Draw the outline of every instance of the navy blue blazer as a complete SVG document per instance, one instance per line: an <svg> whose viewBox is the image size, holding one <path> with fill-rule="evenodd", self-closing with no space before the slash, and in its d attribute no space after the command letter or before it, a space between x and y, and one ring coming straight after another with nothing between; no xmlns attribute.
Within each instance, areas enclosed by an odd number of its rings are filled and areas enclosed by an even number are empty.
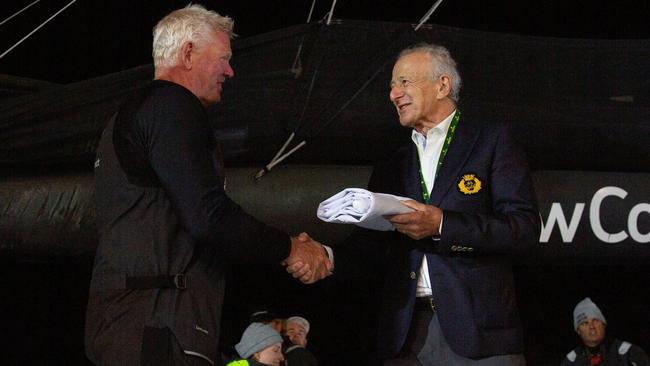
<svg viewBox="0 0 650 366"><path fill-rule="evenodd" d="M442 233L439 242L428 238L416 241L398 232L381 232L357 228L337 249L335 261L337 276L380 281L381 309L378 324L378 355L382 358L395 357L404 344L413 313L417 276L422 257L426 254L436 310L443 333L449 345L457 354L470 358L477 358L523 352L523 336L516 303L511 264L512 256L538 243L541 223L529 170L522 151L518 148L508 129L501 124L483 124L467 118L463 114L430 195L430 203L443 209ZM368 186L371 191L410 197L418 201L423 201L419 179L417 153L413 142L401 149L388 161L375 167Z"/></svg>

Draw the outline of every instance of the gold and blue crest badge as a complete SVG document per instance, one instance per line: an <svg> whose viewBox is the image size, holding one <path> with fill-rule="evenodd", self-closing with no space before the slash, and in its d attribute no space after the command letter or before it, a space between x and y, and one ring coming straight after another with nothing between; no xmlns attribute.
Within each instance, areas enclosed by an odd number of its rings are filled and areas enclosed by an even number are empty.
<svg viewBox="0 0 650 366"><path fill-rule="evenodd" d="M469 195L477 193L481 190L481 180L475 175L477 174L470 173L464 174L458 184L458 187L461 192L466 195Z"/></svg>

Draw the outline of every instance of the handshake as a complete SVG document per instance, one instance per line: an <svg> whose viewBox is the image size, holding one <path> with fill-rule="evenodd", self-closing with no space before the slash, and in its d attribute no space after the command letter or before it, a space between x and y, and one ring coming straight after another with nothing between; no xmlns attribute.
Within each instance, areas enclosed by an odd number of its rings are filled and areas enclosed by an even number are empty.
<svg viewBox="0 0 650 366"><path fill-rule="evenodd" d="M306 284L312 284L332 274L333 264L322 244L314 240L306 233L302 233L297 236L291 238L291 251L289 257L283 261L287 271L295 278Z"/></svg>

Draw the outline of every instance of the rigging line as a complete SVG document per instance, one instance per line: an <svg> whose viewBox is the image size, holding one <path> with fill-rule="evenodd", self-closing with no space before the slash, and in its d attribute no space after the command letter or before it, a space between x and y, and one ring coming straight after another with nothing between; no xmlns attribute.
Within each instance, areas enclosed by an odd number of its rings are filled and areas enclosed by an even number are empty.
<svg viewBox="0 0 650 366"><path fill-rule="evenodd" d="M368 75L364 82L361 85L350 97L346 98L344 103L338 109L317 131L308 137L310 140L315 138L333 123L338 116L368 87L382 71L387 63L391 60L390 58L393 53L398 51L397 47L407 39L412 30L411 26L402 30L385 49L376 56L374 61L369 65L365 69L359 78L352 84L350 86L358 85L362 76Z"/></svg>
<svg viewBox="0 0 650 366"><path fill-rule="evenodd" d="M296 127L293 132L296 132L302 127L307 108L309 104L317 75L322 61L322 56L316 64L310 83L309 87L303 108Z"/></svg>
<svg viewBox="0 0 650 366"><path fill-rule="evenodd" d="M288 153L283 154L285 150L293 139L298 131L302 128L307 109L309 105L314 87L323 58L323 54L321 53L317 60L311 79L303 107L297 124L294 128L282 147L277 152L270 162L255 175L255 179L258 180L280 162L306 144L305 140L302 141ZM318 34L327 33L327 27L321 23L321 25L318 30Z"/></svg>
<svg viewBox="0 0 650 366"><path fill-rule="evenodd" d="M259 180L264 174L272 169L276 165L297 150L306 144L305 140L301 141L298 145L284 155L283 153L295 136L296 132L301 128L304 122L304 118L311 96L320 64L320 60L319 60L311 80L306 99L297 127L292 132L282 147L278 151L271 161L255 175L255 179Z"/></svg>
<svg viewBox="0 0 650 366"><path fill-rule="evenodd" d="M352 96L344 103L342 107L337 110L318 131L309 138L311 139L316 138L321 132L334 122L338 116L375 78L381 71L388 60L387 58L372 74ZM264 174L272 169L276 165L307 144L307 139L302 140L300 143L288 152L277 158L280 154L294 137L294 133L292 133L288 140L270 163L257 173L255 177L256 179L260 179ZM420 22L414 31L417 31L423 23L427 21L431 15L437 8L443 0L437 0L425 15L421 18ZM331 18L336 1L334 0L328 16L327 26L330 24Z"/></svg>
<svg viewBox="0 0 650 366"><path fill-rule="evenodd" d="M375 71L362 85L334 114L324 123L317 132L310 137L313 138L317 137L321 132L329 127L342 112L346 109L348 105L354 101L359 94L365 90L367 86L371 83L382 70L384 65L389 61L387 59L382 66L376 69Z"/></svg>
<svg viewBox="0 0 650 366"><path fill-rule="evenodd" d="M0 25L2 25L14 17L26 10L33 5L39 2L41 0L35 0L33 2L17 12L7 18L1 22L0 21Z"/></svg>
<svg viewBox="0 0 650 366"><path fill-rule="evenodd" d="M338 116L374 79L381 71L380 67L353 95L334 115L330 117L326 123L313 135L311 137L312 139L319 135L322 131L332 124ZM278 158L274 158L267 166L256 175L256 179L258 179L275 166L301 148L307 144L307 140L305 138L297 145L292 149ZM288 140L283 148L287 146L289 141ZM291 138L289 139L293 138L293 132ZM280 154L278 153L276 157Z"/></svg>
<svg viewBox="0 0 650 366"><path fill-rule="evenodd" d="M415 32L416 31L422 26L422 24L426 22L432 14L437 8L441 3L444 0L437 0L434 4L429 10L420 20L418 24L415 28Z"/></svg>
<svg viewBox="0 0 650 366"><path fill-rule="evenodd" d="M313 75L312 76L306 98L297 126L295 127L285 143L271 160L267 166L267 168L274 166L275 161L279 158L284 151L295 136L302 126L304 122L304 118L311 96L320 64L321 59L317 64Z"/></svg>
<svg viewBox="0 0 650 366"><path fill-rule="evenodd" d="M291 68L290 71L294 74L295 78L299 77L302 71L302 63L300 57L303 46L302 40L299 46Z"/></svg>
<svg viewBox="0 0 650 366"><path fill-rule="evenodd" d="M302 67L300 57L305 37L303 34L303 36L293 63L292 68L291 66L291 71L295 74L296 78L298 77L301 71ZM317 0L313 0L312 3L306 22L307 24L310 23L316 1Z"/></svg>
<svg viewBox="0 0 650 366"><path fill-rule="evenodd" d="M295 136L295 131L293 131L285 142L283 146L280 148L276 154L266 166L267 168L277 160L279 156L281 156L284 151Z"/></svg>
<svg viewBox="0 0 650 366"><path fill-rule="evenodd" d="M347 98L346 102L325 122L323 126L310 136L302 141L292 149L278 158L274 158L271 162L256 174L255 179L261 179L261 177L282 161L307 144L308 140L312 140L314 139L335 121L339 114L344 111L351 102L355 100L358 95L380 74L386 64L390 59L382 56L387 53L391 53L398 43L408 32L411 28L409 27L404 29L388 47L388 52L384 52L379 56L378 60L368 67L368 70L374 70L361 86L350 98ZM379 61L383 58L383 62ZM288 145L288 141L285 145ZM278 153L276 157L280 154Z"/></svg>
<svg viewBox="0 0 650 366"><path fill-rule="evenodd" d="M326 24L329 25L330 25L331 20L334 10L337 0L333 0L331 8L328 14L328 18Z"/></svg>
<svg viewBox="0 0 650 366"><path fill-rule="evenodd" d="M334 122L335 118L355 99L375 78L381 71L381 70L387 61L385 61L380 68L377 68L374 72L362 85L343 105L335 114L328 119L326 123L321 126L321 128L310 138L314 138L317 136L330 125ZM423 23L427 21L443 0L437 0L434 4L421 19L418 25L413 31L417 31Z"/></svg>
<svg viewBox="0 0 650 366"><path fill-rule="evenodd" d="M308 143L307 142L306 140L303 140L291 150L282 156L274 162L270 164L269 165L267 169L268 170L272 169L275 166L288 157L296 151L301 148Z"/></svg>
<svg viewBox="0 0 650 366"><path fill-rule="evenodd" d="M253 177L257 180L260 179L276 165L278 164L296 151L304 146L307 142L303 140L288 152L268 164ZM292 134L289 139L285 144L283 148L287 146L289 142L292 138L294 134Z"/></svg>
<svg viewBox="0 0 650 366"><path fill-rule="evenodd" d="M314 7L315 7L316 0L313 0L312 3L308 16L306 23L309 23L311 20L312 15Z"/></svg>
<svg viewBox="0 0 650 366"><path fill-rule="evenodd" d="M1 59L7 54L24 41L37 31L51 20L57 16L71 5L77 1L78 0L72 0L71 2L66 5L61 9L37 27L8 49L2 54L0 55L0 59Z"/></svg>

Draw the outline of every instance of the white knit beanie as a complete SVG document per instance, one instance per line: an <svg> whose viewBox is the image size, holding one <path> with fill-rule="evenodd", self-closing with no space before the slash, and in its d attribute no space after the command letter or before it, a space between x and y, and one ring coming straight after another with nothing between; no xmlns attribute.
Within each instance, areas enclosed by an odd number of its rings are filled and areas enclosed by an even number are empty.
<svg viewBox="0 0 650 366"><path fill-rule="evenodd" d="M304 328L305 329L305 333L309 333L310 329L310 324L305 318L298 316L292 316L286 320L286 324L295 323L301 324Z"/></svg>

